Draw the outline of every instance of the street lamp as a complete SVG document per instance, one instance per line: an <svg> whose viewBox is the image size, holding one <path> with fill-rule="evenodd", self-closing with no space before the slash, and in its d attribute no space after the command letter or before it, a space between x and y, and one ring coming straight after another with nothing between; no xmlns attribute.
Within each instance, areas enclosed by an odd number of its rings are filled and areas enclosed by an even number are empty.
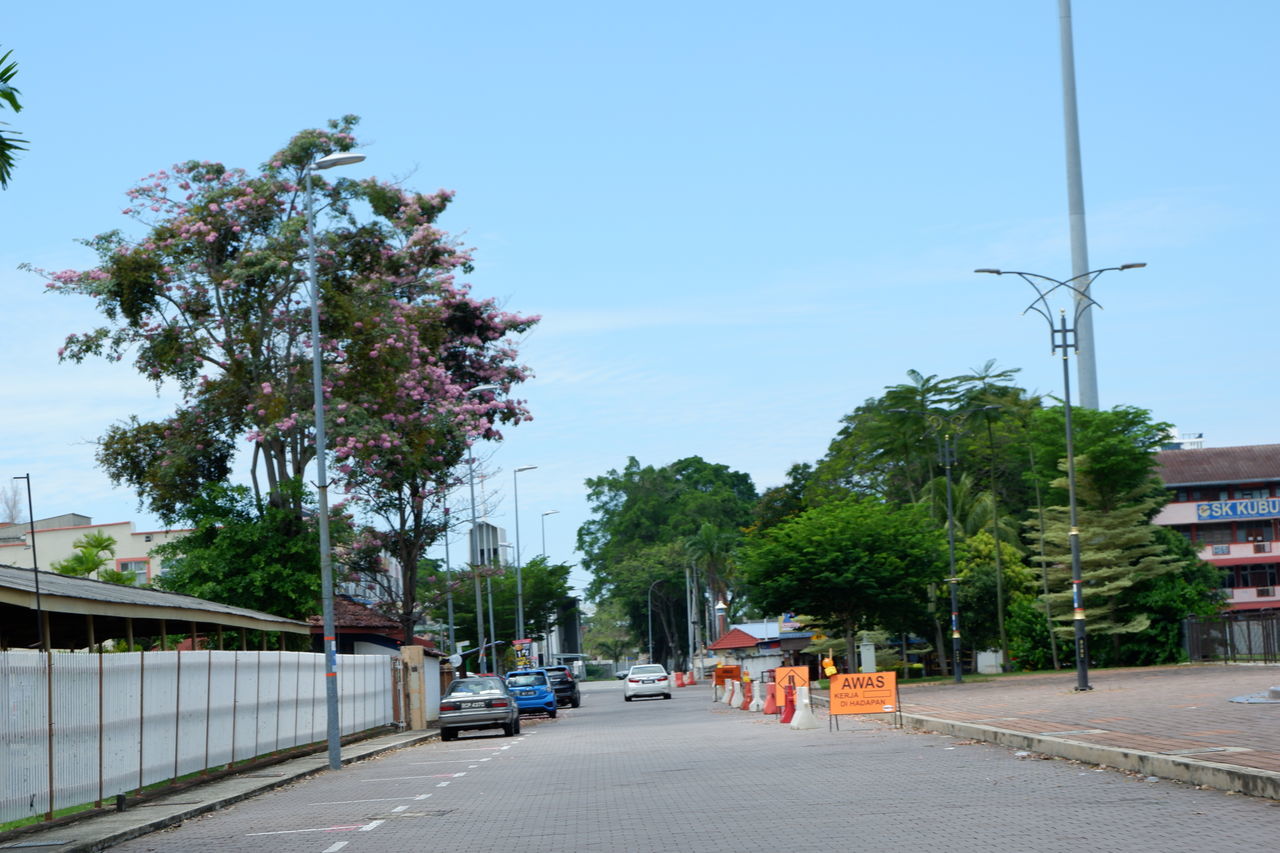
<svg viewBox="0 0 1280 853"><path fill-rule="evenodd" d="M652 618L652 594L654 587L658 584L663 582L663 579L657 579L650 584L647 595L648 603L648 652L649 662L653 664L653 641Z"/></svg>
<svg viewBox="0 0 1280 853"><path fill-rule="evenodd" d="M29 532L33 561L33 574L36 616L37 620L37 643L44 652L48 653L51 648L48 627L43 613L36 545L36 533L31 492L31 483L29 474L12 477L14 480L21 479L25 480L28 500Z"/></svg>
<svg viewBox="0 0 1280 853"><path fill-rule="evenodd" d="M954 683L963 683L961 659L962 650L961 635L958 616L958 575L956 562L955 519L953 500L953 481L952 470L955 459L955 431L966 417L976 412L995 410L999 406L982 406L951 413L949 418L936 411L922 412L901 408L890 409L889 412L924 415L926 419L926 428L933 432L945 473L947 525L949 568L949 586L951 613L950 619L952 642L952 666ZM939 432L928 424L929 415L944 423L948 429L944 432Z"/></svg>
<svg viewBox="0 0 1280 853"><path fill-rule="evenodd" d="M474 455L468 456L471 525L469 535L469 553L473 576L476 608L477 648L477 666L482 668L485 649L484 606L478 569L482 550L479 539L476 508L475 491ZM470 389L470 393L477 393L500 390L497 385L479 385Z"/></svg>
<svg viewBox="0 0 1280 853"><path fill-rule="evenodd" d="M365 159L364 155L339 151L308 163L305 169L306 232L308 251L308 279L310 287L310 318L312 345L312 369L317 471L317 512L321 568L323 643L325 658L325 672L328 758L330 769L341 769L341 753L336 664L336 631L334 621L333 580L330 546L327 488L325 412L319 314L319 289L314 228L314 209L312 175L314 171L357 163Z"/></svg>
<svg viewBox="0 0 1280 853"><path fill-rule="evenodd" d="M1023 311L1034 310L1047 320L1051 338L1051 353L1062 352L1064 392L1064 412L1069 504L1069 533L1074 634L1076 650L1077 692L1092 689L1088 682L1086 617L1083 602L1081 560L1076 495L1075 457L1073 439L1069 360L1068 349L1078 351L1077 328L1082 315L1093 305L1098 305L1089 292L1093 281L1104 272L1144 268L1146 263L1129 263L1118 266L1089 271L1065 280L1059 280L1035 273L987 268L977 269L974 273L1018 275L1036 291L1038 297ZM1059 320L1056 328L1048 296L1063 288L1072 292L1074 301L1072 326L1068 327L1065 309L1059 309Z"/></svg>
<svg viewBox="0 0 1280 853"><path fill-rule="evenodd" d="M523 593L522 578L522 566L520 538L518 494L518 474L525 471L537 469L536 465L528 465L515 468L513 472L513 486L516 541L515 554L515 562L517 586L516 615L516 640L525 638L524 627Z"/></svg>
<svg viewBox="0 0 1280 853"><path fill-rule="evenodd" d="M559 514L560 510L549 510L551 511L546 511L541 514L542 544L542 557L547 557L545 535L545 520L547 516Z"/></svg>

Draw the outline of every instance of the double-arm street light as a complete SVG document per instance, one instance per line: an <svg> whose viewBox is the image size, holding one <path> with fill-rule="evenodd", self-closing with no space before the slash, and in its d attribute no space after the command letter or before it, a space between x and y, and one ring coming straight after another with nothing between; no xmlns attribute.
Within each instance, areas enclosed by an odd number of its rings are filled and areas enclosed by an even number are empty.
<svg viewBox="0 0 1280 853"><path fill-rule="evenodd" d="M959 621L958 576L956 561L955 518L953 499L953 481L952 470L955 459L956 431L968 416L977 412L996 410L999 406L981 406L955 412L921 411L902 408L889 409L890 412L925 416L926 428L934 434L945 476L949 572L949 586L951 613L950 620L952 643L952 666L954 681L962 684L963 678L961 659L961 633Z"/></svg>
<svg viewBox="0 0 1280 853"><path fill-rule="evenodd" d="M1101 306L1092 299L1089 292L1093 281L1104 272L1144 268L1146 263L1129 263L1118 266L1089 271L1065 280L1059 280L1035 273L987 268L977 269L975 273L1018 276L1028 283L1038 295L1023 313L1033 310L1047 320L1051 337L1051 353L1061 352L1064 388L1064 413L1069 505L1069 533L1074 634L1076 651L1077 691L1089 691L1086 620L1082 590L1082 573L1076 495L1076 481L1072 421L1069 350L1078 352L1078 329L1082 315L1093 305ZM1073 299L1072 321L1069 327L1066 310L1060 308L1056 327L1049 297L1063 289L1070 291Z"/></svg>
<svg viewBox="0 0 1280 853"><path fill-rule="evenodd" d="M325 667L328 760L330 769L341 768L340 736L336 664L336 633L334 620L333 579L330 545L327 487L325 412L319 314L319 289L314 228L312 172L362 162L364 155L340 151L312 161L305 169L306 232L308 251L308 279L310 287L310 316L313 369L313 398L317 470L317 512L321 570L323 639Z"/></svg>
<svg viewBox="0 0 1280 853"><path fill-rule="evenodd" d="M518 474L522 472L537 469L536 465L528 465L515 468L513 474L514 517L516 539L515 556L515 563L517 586L516 615L516 641L525 638L525 625L523 604L522 561L520 542L520 525L518 495Z"/></svg>

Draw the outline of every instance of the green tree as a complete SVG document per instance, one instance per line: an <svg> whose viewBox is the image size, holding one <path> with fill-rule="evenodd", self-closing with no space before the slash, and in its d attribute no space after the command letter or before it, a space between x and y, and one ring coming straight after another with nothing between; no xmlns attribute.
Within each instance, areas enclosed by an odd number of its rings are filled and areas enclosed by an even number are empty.
<svg viewBox="0 0 1280 853"><path fill-rule="evenodd" d="M526 633L534 640L544 640L556 627L558 614L571 592L569 578L571 567L566 564L550 562L544 555L529 560L521 569ZM480 567L479 572L485 611L485 633L487 637L489 622L489 586L493 594L493 624L500 649L509 649L516 636L515 623L517 597L515 568L510 566L503 568ZM473 649L477 643L473 568L454 572L454 615L455 635L459 641L466 640ZM445 623L443 574L436 574L427 580L434 592L427 599L432 602L432 619L441 624Z"/></svg>
<svg viewBox="0 0 1280 853"><path fill-rule="evenodd" d="M627 657L635 654L638 647L636 636L630 626L630 621L620 601L615 599L607 599L598 603L589 621L584 640L585 649L599 657L613 661L615 665Z"/></svg>
<svg viewBox="0 0 1280 853"><path fill-rule="evenodd" d="M17 72L17 62L9 60L13 51L6 51L0 58L0 105L4 105L15 113L19 112L23 109L18 97L21 92L11 84ZM2 131L0 135L0 189L7 189L15 162L15 152L27 150L24 139L10 131ZM9 123L0 121L0 127L7 127Z"/></svg>
<svg viewBox="0 0 1280 853"><path fill-rule="evenodd" d="M998 566L1003 575L1002 582L997 582L996 542L989 532L981 530L957 544L958 594L962 636L973 649L1001 648L1000 626L1007 619L1000 614L1000 608L1006 601L1006 597L1035 596L1036 573L1023 564L1019 549L1003 539L1000 543L1001 559Z"/></svg>
<svg viewBox="0 0 1280 853"><path fill-rule="evenodd" d="M301 620L320 612L320 579L318 534L312 523L296 529L299 518L286 508L256 501L249 487L210 483L187 509L187 519L195 529L178 539L159 546L153 551L164 559L165 570L153 583L160 589ZM344 526L337 517L331 530L337 543L344 541ZM284 485L302 492L299 484Z"/></svg>
<svg viewBox="0 0 1280 853"><path fill-rule="evenodd" d="M923 604L927 587L945 577L947 565L944 536L922 507L911 505L898 507L873 499L851 498L824 504L748 539L738 558L753 602L766 612L802 612L845 636L847 658L853 661L856 631L880 628L895 633L916 630L928 620Z"/></svg>
<svg viewBox="0 0 1280 853"><path fill-rule="evenodd" d="M117 540L99 529L91 533L86 533L74 542L75 553L63 560L54 562L51 567L58 573L80 577L94 576L98 579L108 582L130 584L134 582L132 574L107 569L110 558L115 556ZM104 572L111 572L111 577L104 577Z"/></svg>
<svg viewBox="0 0 1280 853"><path fill-rule="evenodd" d="M1095 488L1092 477L1077 475L1077 489L1083 507L1078 511L1082 589L1091 658L1100 665L1122 665L1133 658L1134 643L1126 640L1141 637L1138 646L1144 645L1157 616L1153 591L1187 572L1189 559L1169 549L1169 542L1149 520L1165 497L1152 497L1142 485L1121 496L1113 491L1114 479L1106 478L1104 493ZM1069 515L1067 507L1047 507L1045 537L1049 593L1045 598L1051 607L1059 639L1073 635ZM1038 533L1038 519L1027 521L1031 536Z"/></svg>

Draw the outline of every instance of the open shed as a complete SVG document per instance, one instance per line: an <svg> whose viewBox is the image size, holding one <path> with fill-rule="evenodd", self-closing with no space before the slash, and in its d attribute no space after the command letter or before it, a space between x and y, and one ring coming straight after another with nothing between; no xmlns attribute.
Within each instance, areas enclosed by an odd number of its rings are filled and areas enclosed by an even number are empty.
<svg viewBox="0 0 1280 853"><path fill-rule="evenodd" d="M133 642L177 633L222 635L224 631L253 631L309 635L312 627L306 622L169 592L101 582L96 580L8 566L0 566L0 649L19 648L83 649L110 639ZM47 639L42 645L40 625Z"/></svg>

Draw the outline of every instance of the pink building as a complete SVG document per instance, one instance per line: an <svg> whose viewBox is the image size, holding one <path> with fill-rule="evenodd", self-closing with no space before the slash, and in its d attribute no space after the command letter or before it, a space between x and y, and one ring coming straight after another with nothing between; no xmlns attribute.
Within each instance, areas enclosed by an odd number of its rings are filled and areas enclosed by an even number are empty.
<svg viewBox="0 0 1280 853"><path fill-rule="evenodd" d="M1280 610L1280 549L1276 548L1280 526L1280 444L1235 447L1164 450L1157 454L1158 475L1173 494L1171 502L1154 518L1154 523L1174 528L1200 547L1201 558L1228 571L1225 583L1230 597L1226 607L1231 611Z"/></svg>

